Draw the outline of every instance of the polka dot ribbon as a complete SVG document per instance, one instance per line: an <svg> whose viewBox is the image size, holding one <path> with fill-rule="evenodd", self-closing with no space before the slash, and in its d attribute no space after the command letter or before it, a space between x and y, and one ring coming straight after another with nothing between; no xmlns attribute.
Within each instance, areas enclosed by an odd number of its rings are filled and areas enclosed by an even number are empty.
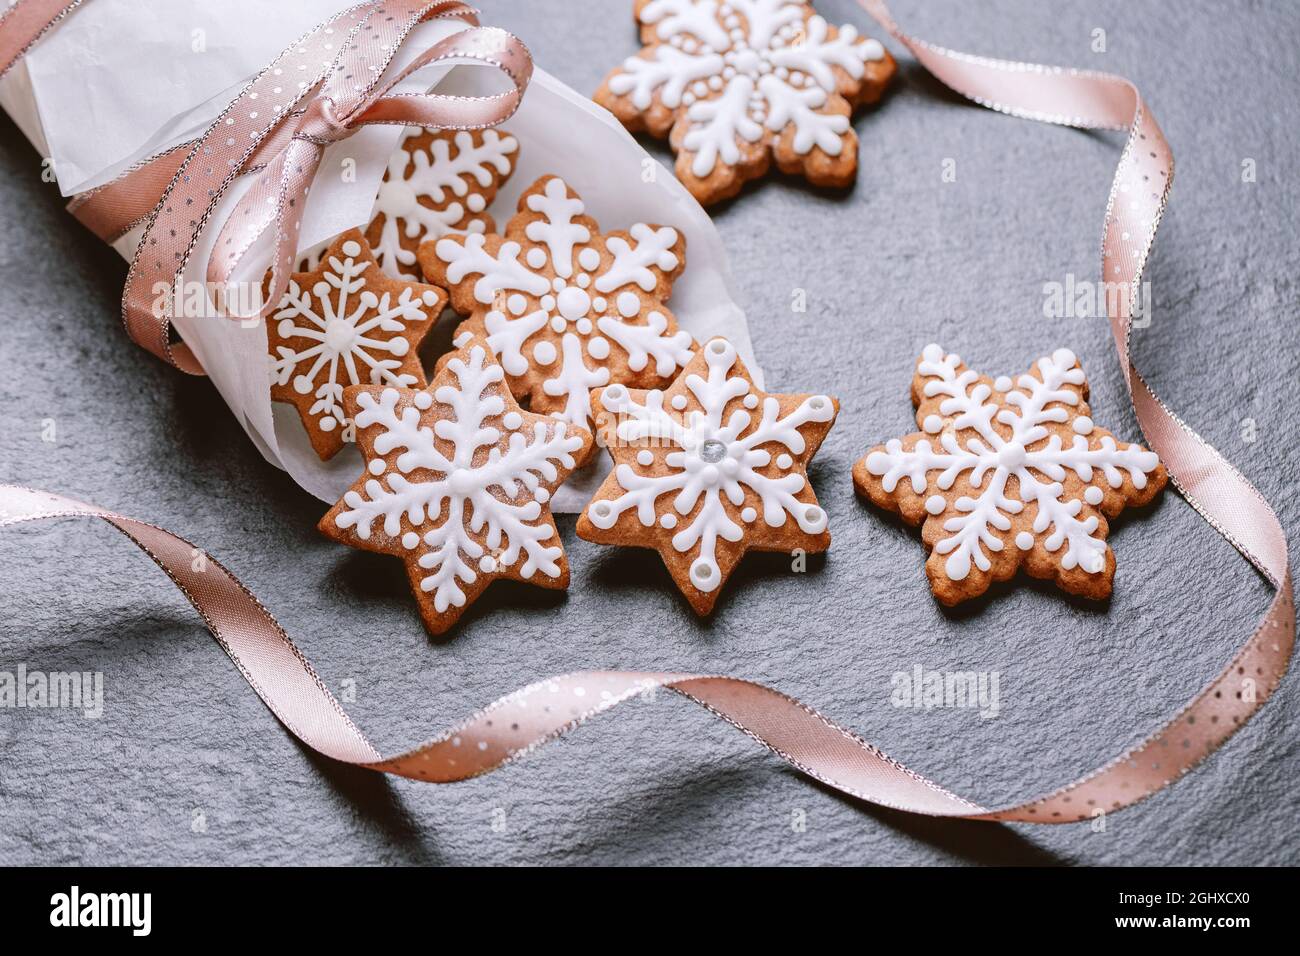
<svg viewBox="0 0 1300 956"><path fill-rule="evenodd" d="M114 238L140 223L144 228L128 273L122 301L125 328L134 341L187 373L202 374L202 359L171 334L171 312L180 297L159 292L177 288L214 210L237 179L251 175L254 180L221 226L205 274L212 288L224 290L251 249L268 233L273 237L272 278L257 317L264 315L284 294L298 245L298 234L310 187L325 148L369 124L418 125L448 129L477 129L497 125L515 112L531 75L531 57L521 40L502 30L478 26L473 9L455 0L372 0L342 11L289 46L244 89L199 139L146 161L109 184L77 198L69 208L101 236ZM417 70L437 63L471 60L487 63L506 75L512 87L504 93L473 97L435 94L393 94L391 90ZM8 43L0 48L0 73L76 5L48 0L19 0L0 24ZM400 70L387 70L415 27L427 21L461 19L468 27L424 49ZM41 27L41 13L55 18ZM251 318L231 311L229 318Z"/></svg>
<svg viewBox="0 0 1300 956"><path fill-rule="evenodd" d="M124 533L152 558L194 605L215 637L271 711L305 744L336 760L432 783L464 780L499 768L618 703L664 688L677 692L735 727L802 772L828 786L865 801L919 814L989 820L1054 823L1082 820L1131 805L1170 785L1216 750L1265 703L1287 670L1294 641L1294 608L1285 537L1274 512L1249 482L1162 403L1133 367L1128 352L1130 317L1125 299L1109 317L1140 425L1186 499L1278 589L1260 624L1219 674L1153 734L1112 762L1044 796L993 809L968 801L914 772L809 707L763 684L728 676L620 671L581 672L541 680L504 697L423 745L393 756L382 756L360 731L270 613L225 567L189 542L161 528L56 495L15 486L0 486L0 526L67 516L100 518ZM976 102L1016 116L1085 127L1126 128L1131 132L1110 192L1103 249L1105 276L1112 281L1138 284L1169 190L1173 161L1168 145L1135 88L1120 77L968 56L936 47L903 34L878 0L859 2L938 79Z"/></svg>

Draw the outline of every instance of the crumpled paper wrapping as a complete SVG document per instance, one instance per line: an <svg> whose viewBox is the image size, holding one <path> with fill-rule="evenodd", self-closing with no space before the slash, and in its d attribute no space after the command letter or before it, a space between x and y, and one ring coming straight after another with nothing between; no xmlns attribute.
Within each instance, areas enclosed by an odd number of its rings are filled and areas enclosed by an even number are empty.
<svg viewBox="0 0 1300 956"><path fill-rule="evenodd" d="M63 194L71 196L109 181L140 161L201 134L249 81L291 42L351 3L340 0L296 0L289 4L268 4L259 0L99 0L81 7L46 37L0 83L0 104L51 165ZM609 231L640 221L672 225L686 236L687 264L669 303L681 326L699 339L721 334L734 342L761 385L761 373L753 357L745 316L734 300L725 252L711 220L669 171L647 154L610 114L538 67L516 116L502 125L521 142L515 172L489 209L500 224L511 216L519 195L540 175L557 173L582 195L589 212ZM266 460L287 471L302 488L325 501L336 501L362 470L360 456L351 445L329 462L318 460L292 407L270 401L264 325L180 316L174 324ZM302 252L370 219L375 194L401 129L375 125L327 148L309 197L300 232ZM503 78L484 64L427 67L403 82L397 90L492 94L503 89ZM211 244L252 177L246 177L227 192L199 242L184 279L202 283ZM581 510L608 469L607 456L602 455L557 492L552 507L561 513ZM460 20L422 23L389 68L397 71L420 49L465 26ZM269 264L272 245L266 240L254 248L236 281L257 281ZM140 237L137 229L113 245L129 261ZM345 158L355 161L355 176L339 176Z"/></svg>

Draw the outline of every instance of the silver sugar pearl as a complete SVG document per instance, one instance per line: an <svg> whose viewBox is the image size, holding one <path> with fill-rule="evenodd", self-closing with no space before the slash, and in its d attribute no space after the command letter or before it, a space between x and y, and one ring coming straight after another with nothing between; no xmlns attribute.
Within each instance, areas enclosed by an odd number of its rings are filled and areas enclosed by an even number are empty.
<svg viewBox="0 0 1300 956"><path fill-rule="evenodd" d="M726 455L726 447L724 443L715 439L709 439L703 442L700 451L700 456L703 461L710 463L716 463L722 460Z"/></svg>

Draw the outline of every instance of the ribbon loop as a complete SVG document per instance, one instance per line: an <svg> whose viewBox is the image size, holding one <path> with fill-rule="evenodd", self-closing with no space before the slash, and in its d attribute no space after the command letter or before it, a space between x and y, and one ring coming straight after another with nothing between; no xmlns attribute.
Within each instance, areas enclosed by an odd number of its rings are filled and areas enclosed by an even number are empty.
<svg viewBox="0 0 1300 956"><path fill-rule="evenodd" d="M298 248L297 238L308 192L325 147L350 136L364 126L378 123L466 129L497 125L515 112L531 74L531 59L521 41L500 29L470 26L422 50L406 68L390 79L360 87L351 80L364 58L334 70L312 94L296 125L292 138L266 166L223 224L207 267L208 283L223 289L236 274L249 251L266 231L274 227L275 244L267 293L255 315L231 312L229 317L243 320L266 317L285 292ZM497 68L512 81L509 92L480 96L384 95L397 84L423 66L460 59L480 60ZM436 4L422 12L419 17L472 17L462 4ZM397 47L397 40L377 46L384 56L372 68L382 75ZM227 302L245 301L243 296L227 296ZM254 97L246 93L234 108ZM403 37L418 20L409 21Z"/></svg>

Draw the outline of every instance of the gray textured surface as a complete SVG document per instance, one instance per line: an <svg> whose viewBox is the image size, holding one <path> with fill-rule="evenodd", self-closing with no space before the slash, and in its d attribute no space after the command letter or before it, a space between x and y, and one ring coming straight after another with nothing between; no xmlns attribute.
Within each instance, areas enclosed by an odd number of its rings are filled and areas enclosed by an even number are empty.
<svg viewBox="0 0 1300 956"><path fill-rule="evenodd" d="M716 213L770 386L837 394L845 407L813 470L836 539L830 557L803 575L751 556L709 623L695 621L652 554L599 548L576 539L571 517L560 522L575 574L567 599L525 589L490 593L448 641L430 642L418 623L398 563L338 547L313 530L323 507L262 461L208 383L175 374L126 342L116 318L124 264L66 217L25 140L0 119L0 213L10 239L0 250L0 478L65 492L156 521L206 545L263 597L333 687L356 681L355 717L386 750L415 741L532 678L569 669L613 666L730 672L777 684L971 799L998 803L1068 781L1134 742L1221 667L1266 605L1268 590L1247 564L1172 491L1149 514L1118 522L1116 596L1105 608L1080 605L1047 588L1018 586L960 613L945 613L929 598L918 537L854 500L848 467L869 444L910 428L910 362L934 338L996 375L1063 344L1085 359L1098 422L1137 438L1104 321L1042 318L1042 283L1096 275L1099 223L1120 140L1004 118L960 103L906 62L891 97L856 122L863 141L859 184L849 196L820 196L789 182L769 181ZM59 711L0 711L0 861L70 863L1184 863L1270 864L1298 861L1296 679L1201 770L1152 801L1109 819L1106 830L935 822L857 806L809 784L733 730L673 695L621 708L507 770L442 789L340 768L306 753L273 721L176 592L142 555L105 527L66 523L0 534L0 669L103 670L109 699L101 721ZM1300 106L1293 82L1300 18L1291 4L1244 4L1226 19L1212 3L897 2L896 13L913 33L960 49L1115 70L1134 79L1153 105L1179 160L1178 178L1151 272L1156 318L1136 340L1137 360L1159 392L1274 501L1291 536L1300 532L1295 448L1300 444L1295 152ZM572 3L483 0L486 18L522 34L544 66L580 90L593 90L610 64L637 49L626 1L602 0L598 17ZM990 721L969 710L908 711L889 705L889 676L914 666L1000 671L1003 712ZM866 20L848 0L822 0L830 19ZM807 289L808 313L790 313L792 288ZM1109 53L1090 52L1093 28L1106 29ZM1241 183L1241 161L1255 159L1259 182ZM943 159L956 159L957 182L941 183ZM45 419L57 423L57 443L40 440Z"/></svg>

